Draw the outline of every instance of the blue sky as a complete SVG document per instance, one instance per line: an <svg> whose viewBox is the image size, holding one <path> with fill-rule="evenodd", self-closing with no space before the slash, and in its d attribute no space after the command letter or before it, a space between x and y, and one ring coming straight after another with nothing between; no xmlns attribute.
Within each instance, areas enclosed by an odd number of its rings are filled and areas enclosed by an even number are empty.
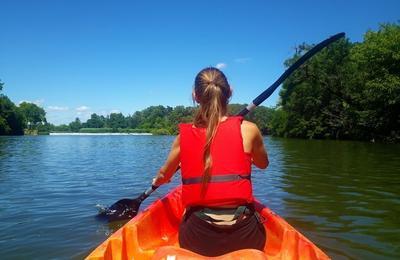
<svg viewBox="0 0 400 260"><path fill-rule="evenodd" d="M316 43L336 33L344 31L351 41L361 41L367 29L377 30L380 23L400 21L400 1L379 0L349 1L340 0L300 1L95 1L9 1L1 0L0 5L0 78L5 84L3 91L13 102L29 101L37 103L46 110L48 121L55 124L68 123L78 117L85 122L92 112L105 115L114 112L122 112L125 116L152 105L174 106L179 105L192 106L191 91L195 74L205 66L221 66L234 90L233 103L248 103L273 82L284 70L283 61L293 55L295 46L303 42ZM262 105L273 106L278 102L278 90Z"/></svg>

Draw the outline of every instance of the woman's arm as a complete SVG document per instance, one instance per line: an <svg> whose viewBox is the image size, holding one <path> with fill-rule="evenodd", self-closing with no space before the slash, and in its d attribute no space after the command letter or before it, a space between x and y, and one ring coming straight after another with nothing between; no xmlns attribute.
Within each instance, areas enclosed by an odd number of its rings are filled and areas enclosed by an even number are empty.
<svg viewBox="0 0 400 260"><path fill-rule="evenodd" d="M177 169L179 165L180 159L180 136L178 135L175 139L173 143L169 154L164 164L160 169L157 175L153 180L153 185L158 186L169 182L171 177L173 176Z"/></svg>
<svg viewBox="0 0 400 260"><path fill-rule="evenodd" d="M267 153L265 149L263 139L261 133L256 124L252 123L248 121L243 121L241 128L243 140L243 144L245 152L251 153L252 159L255 166L259 168L264 169L268 166L269 162Z"/></svg>

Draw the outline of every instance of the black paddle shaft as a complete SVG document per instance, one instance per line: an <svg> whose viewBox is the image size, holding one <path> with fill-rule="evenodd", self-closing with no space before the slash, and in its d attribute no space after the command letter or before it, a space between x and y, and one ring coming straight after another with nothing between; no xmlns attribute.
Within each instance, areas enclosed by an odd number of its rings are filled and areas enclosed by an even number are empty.
<svg viewBox="0 0 400 260"><path fill-rule="evenodd" d="M157 186L153 185L144 192L137 198L140 202L140 203L146 199L146 198L150 196L150 194L156 190L159 186Z"/></svg>
<svg viewBox="0 0 400 260"><path fill-rule="evenodd" d="M313 56L325 47L341 38L345 36L345 33L341 32L321 42L308 51L308 52L301 57L292 65L269 87L252 101L252 103L238 113L237 115L241 116L245 116L252 110L268 98L280 85L283 81L289 77L292 73ZM106 218L109 222L119 220L124 220L132 218L137 215L140 205L146 198L159 187L153 185L135 199L124 199L120 200L99 214L99 216Z"/></svg>
<svg viewBox="0 0 400 260"><path fill-rule="evenodd" d="M306 53L301 57L284 72L274 83L258 96L245 108L240 111L237 115L244 116L248 114L252 110L267 99L267 98L271 96L274 91L297 69L303 64L317 53L330 44L344 37L346 33L341 32L321 42L315 46Z"/></svg>

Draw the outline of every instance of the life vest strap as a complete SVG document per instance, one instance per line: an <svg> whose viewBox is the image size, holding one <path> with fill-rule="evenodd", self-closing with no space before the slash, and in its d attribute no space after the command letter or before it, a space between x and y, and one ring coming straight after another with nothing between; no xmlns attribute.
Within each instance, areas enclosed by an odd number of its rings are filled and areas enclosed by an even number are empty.
<svg viewBox="0 0 400 260"><path fill-rule="evenodd" d="M242 180L244 179L251 180L251 175L249 174L245 175L241 174L226 174L222 175L212 175L208 183L218 183L234 181ZM203 177L202 176L200 177L195 177L182 179L182 184L185 185L194 184L198 184L202 182Z"/></svg>

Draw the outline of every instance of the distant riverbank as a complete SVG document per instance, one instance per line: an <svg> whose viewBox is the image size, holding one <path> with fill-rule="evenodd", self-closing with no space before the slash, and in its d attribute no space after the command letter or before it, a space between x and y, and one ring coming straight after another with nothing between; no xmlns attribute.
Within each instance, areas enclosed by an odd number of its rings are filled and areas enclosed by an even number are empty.
<svg viewBox="0 0 400 260"><path fill-rule="evenodd" d="M80 133L78 132L74 133L58 132L60 133L54 132L56 133L49 133L49 135L58 136L97 136L119 136L124 135L122 136L129 135L141 135L139 136L146 135L154 135L151 133Z"/></svg>

